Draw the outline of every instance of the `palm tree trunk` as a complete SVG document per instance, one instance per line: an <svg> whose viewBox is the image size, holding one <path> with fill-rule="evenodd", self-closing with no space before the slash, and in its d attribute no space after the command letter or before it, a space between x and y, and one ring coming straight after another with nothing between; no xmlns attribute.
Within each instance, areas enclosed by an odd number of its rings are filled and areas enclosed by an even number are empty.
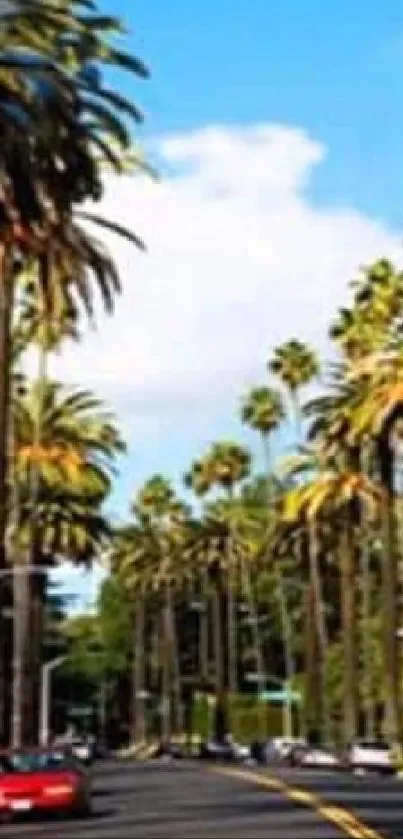
<svg viewBox="0 0 403 839"><path fill-rule="evenodd" d="M144 627L145 613L144 592L143 587L137 594L134 606L134 634L133 657L133 716L132 733L135 744L145 741L146 736L145 703L144 691L145 687L144 656Z"/></svg>
<svg viewBox="0 0 403 839"><path fill-rule="evenodd" d="M285 674L287 683L288 690L291 690L292 684L295 674L295 664L293 650L293 634L291 618L289 614L286 590L281 567L277 562L274 568L276 590L276 594L279 606L281 632L283 648ZM267 478L270 479L271 457L270 442L267 434L263 434L262 438ZM269 509L273 501L272 492L269 486L267 493L267 501ZM300 414L297 409L298 402L295 403L296 412L296 416Z"/></svg>
<svg viewBox="0 0 403 839"><path fill-rule="evenodd" d="M372 659L372 639L371 622L372 612L370 553L370 540L369 523L364 517L363 524L365 530L360 552L360 574L362 589L361 642L363 666L362 670L364 725L365 737L369 740L373 740L375 735L375 704ZM361 450L360 465L361 471L371 479L372 448L366 443Z"/></svg>
<svg viewBox="0 0 403 839"><path fill-rule="evenodd" d="M282 571L278 562L275 567L276 591L279 605L281 629L283 641L284 659L285 673L287 684L287 689L291 691L293 680L295 675L294 658L292 648L292 628L289 614L286 594ZM288 736L292 736L290 731Z"/></svg>
<svg viewBox="0 0 403 839"><path fill-rule="evenodd" d="M28 611L31 603L30 625L26 628L28 632L27 651L28 660L27 665L28 694L30 698L25 712L26 724L26 742L34 745L38 743L39 735L40 695L40 676L43 656L42 651L44 628L44 622L46 587L47 582L45 573L41 572L38 565L35 552L35 564L29 568L36 573L31 573L28 582L30 603L27 604Z"/></svg>
<svg viewBox="0 0 403 839"><path fill-rule="evenodd" d="M8 722L6 714L9 677L8 665L9 655L9 636L7 622L3 614L3 608L7 603L9 588L9 580L6 575L7 563L7 546L6 542L7 532L8 508L9 432L10 408L10 374L11 352L11 325L13 306L12 250L10 244L3 239L0 245L0 742L8 743Z"/></svg>
<svg viewBox="0 0 403 839"><path fill-rule="evenodd" d="M25 743L25 712L29 698L26 691L27 640L28 640L27 624L29 595L28 588L28 568L22 564L15 564L13 578L13 589L14 593L13 602L14 615L13 624L13 659L11 740L13 748L18 749Z"/></svg>
<svg viewBox="0 0 403 839"><path fill-rule="evenodd" d="M228 709L225 693L224 680L223 655L223 650L221 626L221 586L217 578L213 585L212 619L213 627L213 645L214 651L215 673L216 704L215 727L215 736L218 741L222 740L227 728L227 721L226 717ZM217 574L221 574L220 570Z"/></svg>
<svg viewBox="0 0 403 839"><path fill-rule="evenodd" d="M394 499L392 491L386 491L383 506L384 556L382 564L383 614L384 620L385 670L387 693L386 709L387 713L387 725L389 738L393 744L403 743L402 706L400 675L400 654L398 592L398 566L395 548L395 540Z"/></svg>
<svg viewBox="0 0 403 839"><path fill-rule="evenodd" d="M169 590L169 608L170 636L172 640L172 684L173 706L173 723L175 734L182 734L184 729L184 719L182 699L181 681L178 642L178 638L176 630L175 611L172 601L171 590Z"/></svg>
<svg viewBox="0 0 403 839"><path fill-rule="evenodd" d="M160 620L158 615L153 619L151 637L151 649L150 672L151 688L154 695L155 703L158 699L161 701L160 647ZM154 717L153 724L153 734L156 734L156 721Z"/></svg>
<svg viewBox="0 0 403 839"><path fill-rule="evenodd" d="M375 706L373 672L372 661L372 636L371 617L372 613L371 604L371 579L369 541L365 535L361 550L360 562L362 587L362 638L363 670L362 674L363 682L363 694L364 721L365 737L369 740L373 740L375 735Z"/></svg>
<svg viewBox="0 0 403 839"><path fill-rule="evenodd" d="M165 744L171 740L171 717L172 655L173 640L171 636L172 627L170 609L170 584L168 581L165 586L165 601L163 609L163 624L162 628L163 648L162 673L162 688L161 707L162 727L161 725L162 740Z"/></svg>
<svg viewBox="0 0 403 839"><path fill-rule="evenodd" d="M228 672L228 688L231 696L235 696L238 691L237 664L237 638L236 615L235 609L236 605L235 600L236 596L235 587L236 567L232 550L232 536L230 535L227 540L227 573L226 577L227 581L227 650Z"/></svg>
<svg viewBox="0 0 403 839"><path fill-rule="evenodd" d="M250 569L245 567L243 562L241 568L243 587L246 594L252 621L253 645L257 671L258 681L257 685L259 696L259 732L262 742L265 738L267 733L267 727L266 710L263 702L261 696L265 688L265 671L262 648L259 630L258 613L252 587Z"/></svg>
<svg viewBox="0 0 403 839"><path fill-rule="evenodd" d="M201 573L201 597L202 607L199 618L199 665L201 681L203 687L207 685L209 677L209 639L208 635L209 623L209 599L208 594L209 590L208 569L203 569Z"/></svg>
<svg viewBox="0 0 403 839"><path fill-rule="evenodd" d="M312 581L308 582L305 593L304 613L305 619L304 623L306 667L304 699L305 735L309 742L317 740L320 732L320 723L322 711L322 703L318 686L320 682L320 669L319 662L317 624L315 617L315 596Z"/></svg>
<svg viewBox="0 0 403 839"><path fill-rule="evenodd" d="M324 741L328 743L330 736L330 718L327 693L325 681L325 669L328 644L322 588L318 562L319 552L319 545L317 535L317 526L315 520L311 519L308 526L309 538L309 565L310 581L312 586L314 614L318 644L318 675L319 679L317 687L321 704L321 717L318 721L318 727Z"/></svg>
<svg viewBox="0 0 403 839"><path fill-rule="evenodd" d="M42 663L43 617L44 597L45 591L39 574L38 563L42 563L41 538L36 512L37 501L39 492L39 474L34 464L31 473L30 502L32 507L28 554L28 566L33 572L29 579L29 596L28 605L29 615L26 624L30 641L26 646L28 659L26 668L27 672L27 690L32 699L30 705L26 710L25 728L27 742L36 743L39 726L39 692L40 688L38 676ZM48 353L45 346L40 346L39 350L37 382L41 395L48 378ZM42 436L42 417L43 411L42 402L38 400L38 414L36 419L34 445L40 445Z"/></svg>
<svg viewBox="0 0 403 839"><path fill-rule="evenodd" d="M354 538L352 525L350 519L350 511L347 511L343 521L340 542L340 586L341 620L343 643L344 663L343 672L344 680L343 703L343 730L344 744L348 745L355 740L357 732L358 707L357 684L356 623L355 619L356 611L354 560L355 549L353 544Z"/></svg>

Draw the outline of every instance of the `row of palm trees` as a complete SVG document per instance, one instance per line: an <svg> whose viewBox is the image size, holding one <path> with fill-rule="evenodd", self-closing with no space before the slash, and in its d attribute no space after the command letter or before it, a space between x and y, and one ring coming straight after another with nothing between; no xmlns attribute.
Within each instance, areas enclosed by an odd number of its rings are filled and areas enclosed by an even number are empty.
<svg viewBox="0 0 403 839"><path fill-rule="evenodd" d="M247 393L240 406L241 420L261 436L265 458L264 476L253 477L250 451L232 440L215 443L191 465L183 481L197 499L193 507L178 498L171 482L159 474L152 477L134 499L131 520L114 534L110 554L112 572L128 596L133 618L133 685L134 735L144 737L144 688L151 685L150 661L158 660L158 690L165 701L169 694L178 709L182 685L181 654L188 637L182 621L184 599L190 612L197 606L199 655L193 675L194 683L214 691L222 713L251 676L262 690L269 674L280 677L289 685L304 685L304 728L312 738L352 740L362 729L372 737L378 724L393 742L403 744L401 649L401 499L398 481L402 434L403 361L402 326L403 274L385 259L366 268L352 285L351 305L340 310L329 331L334 359L321 370L316 354L295 338L276 349L268 363L270 379ZM294 450L280 458L277 430L283 426ZM155 637L157 646L144 654L145 626L147 637ZM249 635L241 631L246 613Z"/></svg>
<svg viewBox="0 0 403 839"><path fill-rule="evenodd" d="M114 459L124 447L114 421L90 392L66 389L49 379L47 357L67 339L79 336L83 313L93 319L95 292L99 293L106 309L110 312L121 283L111 255L94 232L105 228L143 248L138 235L87 209L89 204L98 204L103 194L103 175L106 165L117 174L128 171L128 163L142 165L131 152L132 123L143 118L136 105L104 82L105 71L112 67L145 78L148 70L139 59L115 46L125 30L117 18L101 13L95 0L14 0L0 9L0 664L0 739L8 742L11 702L13 744L36 739L38 710L38 676L41 648L45 569L61 558L87 563L99 552L110 529L103 513L103 503L110 489ZM38 372L33 383L23 374L26 348L37 347ZM11 674L11 637L5 608L12 600L14 609L13 670ZM12 697L7 686L13 681ZM11 575L15 582L10 592Z"/></svg>

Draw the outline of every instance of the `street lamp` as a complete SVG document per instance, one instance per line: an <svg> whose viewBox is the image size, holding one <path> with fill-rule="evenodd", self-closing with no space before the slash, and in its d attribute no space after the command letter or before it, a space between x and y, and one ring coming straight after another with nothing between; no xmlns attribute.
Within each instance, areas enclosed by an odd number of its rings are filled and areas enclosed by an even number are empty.
<svg viewBox="0 0 403 839"><path fill-rule="evenodd" d="M67 655L60 655L51 660L43 665L41 669L41 692L40 715L40 724L39 739L40 745L44 747L48 746L49 740L51 701L51 679L53 671L66 662Z"/></svg>

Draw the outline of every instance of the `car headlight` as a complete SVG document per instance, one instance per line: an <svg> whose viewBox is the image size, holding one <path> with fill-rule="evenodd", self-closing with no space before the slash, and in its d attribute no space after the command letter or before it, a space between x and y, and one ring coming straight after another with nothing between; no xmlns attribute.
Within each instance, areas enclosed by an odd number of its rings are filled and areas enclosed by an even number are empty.
<svg viewBox="0 0 403 839"><path fill-rule="evenodd" d="M44 795L51 797L54 796L69 795L75 793L75 788L73 785L65 783L67 784L61 784L45 787L43 791Z"/></svg>

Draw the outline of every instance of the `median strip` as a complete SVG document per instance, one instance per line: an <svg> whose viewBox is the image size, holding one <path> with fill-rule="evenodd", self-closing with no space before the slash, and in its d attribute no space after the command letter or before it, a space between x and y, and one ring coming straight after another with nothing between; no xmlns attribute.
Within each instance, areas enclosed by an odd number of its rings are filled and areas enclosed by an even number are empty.
<svg viewBox="0 0 403 839"><path fill-rule="evenodd" d="M340 829L351 839L383 839L382 835L375 830L362 823L353 813L341 807L328 804L312 793L307 790L291 786L274 776L232 767L212 767L212 771L231 777L246 781L273 791L279 792L295 803L313 808L317 814Z"/></svg>

